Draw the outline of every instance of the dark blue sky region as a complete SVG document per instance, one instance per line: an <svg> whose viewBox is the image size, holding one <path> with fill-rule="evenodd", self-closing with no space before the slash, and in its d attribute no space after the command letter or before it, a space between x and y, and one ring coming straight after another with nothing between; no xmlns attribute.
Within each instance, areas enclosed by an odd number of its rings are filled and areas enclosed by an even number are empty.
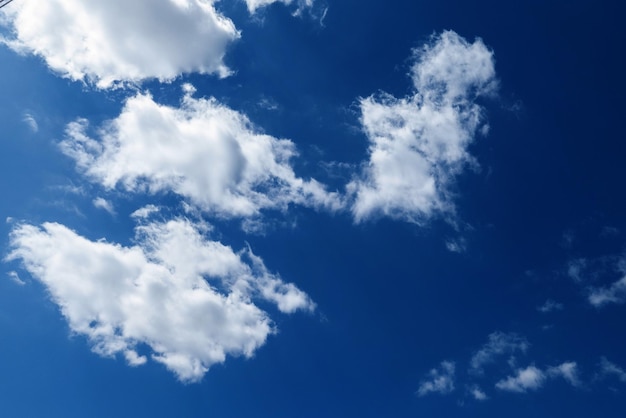
<svg viewBox="0 0 626 418"><path fill-rule="evenodd" d="M3 259L0 284L0 411L6 417L489 417L622 417L626 412L626 354L623 343L626 294L626 212L623 126L626 64L625 5L619 2L369 1L139 0L129 8L120 0L93 5L74 0L50 0L45 8L33 0L17 0L1 9L0 146L0 251Z"/></svg>

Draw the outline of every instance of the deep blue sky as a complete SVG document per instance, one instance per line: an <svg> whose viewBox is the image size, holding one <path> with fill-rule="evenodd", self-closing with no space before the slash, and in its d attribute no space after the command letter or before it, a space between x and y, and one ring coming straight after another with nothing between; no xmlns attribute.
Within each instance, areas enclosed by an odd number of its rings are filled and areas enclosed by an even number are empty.
<svg viewBox="0 0 626 418"><path fill-rule="evenodd" d="M129 367L121 354L107 359L91 351L92 341L72 330L44 283L18 259L2 263L0 286L0 415L10 417L398 417L622 417L626 412L626 354L623 343L626 294L622 287L611 302L593 305L589 296L616 283L626 275L626 212L623 122L626 106L624 5L615 1L495 2L319 1L295 17L296 5L273 4L250 14L241 0L223 0L215 6L241 30L241 38L227 46L224 62L235 73L225 78L194 72L163 83L151 79L113 90L61 77L30 52L20 55L5 45L0 47L0 125L0 218L13 220L0 224L0 251L5 258L13 249L9 236L18 224L57 222L94 241L102 238L127 247L136 243L130 214L147 203L163 206L164 216L184 216L180 204L187 199L170 191L154 195L121 189L107 190L76 169L75 162L59 150L67 124L80 117L90 120L93 138L103 122L118 117L126 99L148 90L161 105L179 106L184 82L196 87L195 98L210 97L247 116L259 132L293 141L299 153L290 163L298 177L313 178L342 193L368 157L368 139L361 125L359 100L383 91L401 99L411 93L411 50L433 41L429 37L451 29L471 43L479 37L494 55L498 94L476 99L490 128L486 136L476 135L467 150L478 164L464 167L449 185L454 214L436 213L418 224L383 215L358 223L348 210L332 212L291 203L287 210L263 210L264 233L246 233L240 227L240 218L228 219L198 208L198 216L215 227L210 237L238 251L248 244L269 270L308 294L316 310L286 315L266 300L256 305L268 313L278 329L250 358L228 356L223 364L213 364L199 383L182 383L160 363ZM497 385L531 366L543 373L539 383L519 393ZM510 344L498 352L494 348L482 374L471 370L471 362L498 332ZM444 360L455 365L450 385L421 394L419 389L442 373ZM557 365L576 363L576 379L570 381L555 371ZM100 196L115 206L115 216L92 204ZM476 399L470 391L477 386L489 399ZM8 39L13 37L10 20L1 31ZM526 341L527 348L511 348L512 341ZM453 241L460 245L458 253L445 246ZM71 193L68 186L82 187L82 193ZM28 115L37 122L37 130L29 126ZM143 342L138 351L151 355Z"/></svg>

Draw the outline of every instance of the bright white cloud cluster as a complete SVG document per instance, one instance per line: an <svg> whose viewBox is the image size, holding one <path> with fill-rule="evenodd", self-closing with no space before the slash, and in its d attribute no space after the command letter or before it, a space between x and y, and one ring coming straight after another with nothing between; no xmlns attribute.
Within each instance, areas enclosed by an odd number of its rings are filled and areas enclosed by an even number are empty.
<svg viewBox="0 0 626 418"><path fill-rule="evenodd" d="M443 361L439 368L435 368L429 371L427 378L423 381L421 383L418 389L417 393L419 397L432 393L448 394L454 390L455 364L454 362L447 361Z"/></svg>
<svg viewBox="0 0 626 418"><path fill-rule="evenodd" d="M348 190L354 197L352 211L356 222L377 216L387 216L418 223L437 213L450 212L453 207L450 201L449 184L472 158L466 149L478 132L486 132L487 128L483 121L483 108L474 102L477 97L492 94L497 87L493 54L480 39L471 44L451 30L432 38L432 42L415 51L415 63L411 69L414 91L410 97L399 99L385 93L360 100L362 126L369 139L369 159L361 176L348 184Z"/></svg>
<svg viewBox="0 0 626 418"><path fill-rule="evenodd" d="M577 363L573 362L568 362L549 368L545 371L533 366L529 366L525 368L517 370L515 374L497 382L495 386L498 389L511 392L522 393L540 389L548 380L561 377L573 386L579 386L580 382L578 375Z"/></svg>
<svg viewBox="0 0 626 418"><path fill-rule="evenodd" d="M100 88L110 87L119 82L139 82L145 79L171 80L183 73L194 72L227 76L230 72L223 60L228 45L240 36L232 21L218 13L214 7L214 0L112 0L106 1L50 0L43 1L24 0L16 2L5 10L14 34L14 38L3 41L11 48L21 53L29 53L42 57L53 70L68 78L93 82Z"/></svg>
<svg viewBox="0 0 626 418"><path fill-rule="evenodd" d="M179 108L157 104L148 94L138 94L127 101L121 114L98 131L99 140L88 137L88 123L84 120L73 122L67 128L67 136L61 145L64 152L75 159L80 169L92 179L109 188L120 186L129 191L146 191L152 193L171 191L186 198L206 212L223 217L242 217L257 216L262 209L286 209L290 203L337 211L342 204L338 193L328 193L322 185L314 180L304 180L296 176L289 161L297 153L291 141L257 133L245 116L220 104L214 99L196 99L191 97L192 87L186 86L187 92Z"/></svg>
<svg viewBox="0 0 626 418"><path fill-rule="evenodd" d="M314 309L314 304L305 293L268 272L261 260L248 249L235 253L231 248L204 238L203 227L178 218L165 223L146 223L137 228L136 245L127 247L102 241L91 241L56 223L46 223L41 227L24 224L17 226L11 234L12 251L8 258L21 260L25 268L46 286L74 332L87 336L92 343L94 351L105 356L123 354L131 366L146 363L145 347L151 348L153 360L162 363L184 381L199 381L212 364L224 362L226 355L251 356L274 330L269 315L254 304L255 298L274 302L283 313Z"/></svg>

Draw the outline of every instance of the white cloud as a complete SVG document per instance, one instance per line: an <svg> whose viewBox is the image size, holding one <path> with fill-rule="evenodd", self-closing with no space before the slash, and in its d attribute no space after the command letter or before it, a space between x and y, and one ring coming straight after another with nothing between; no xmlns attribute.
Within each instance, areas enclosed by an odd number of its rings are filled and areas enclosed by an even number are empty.
<svg viewBox="0 0 626 418"><path fill-rule="evenodd" d="M27 112L23 114L23 122L27 124L30 129L33 133L37 133L39 130L39 126L37 122L37 121L33 115Z"/></svg>
<svg viewBox="0 0 626 418"><path fill-rule="evenodd" d="M488 399L488 397L484 391L478 386L474 386L470 388L470 393L474 399L479 401L483 401Z"/></svg>
<svg viewBox="0 0 626 418"><path fill-rule="evenodd" d="M530 390L539 390L549 379L553 379L561 377L571 385L575 387L580 387L581 383L578 372L577 362L565 362L557 366L548 367L546 371L541 370L534 366L530 366L526 368L517 370L515 375L506 378L496 383L496 388L511 392L524 393Z"/></svg>
<svg viewBox="0 0 626 418"><path fill-rule="evenodd" d="M152 214L157 213L160 211L159 207L158 207L154 205L150 204L134 211L131 215L132 218L141 219L145 219L149 218Z"/></svg>
<svg viewBox="0 0 626 418"><path fill-rule="evenodd" d="M568 383L575 387L579 387L581 383L579 376L577 362L566 362L556 366L548 368L547 375L552 378L557 377L561 377L565 379Z"/></svg>
<svg viewBox="0 0 626 418"><path fill-rule="evenodd" d="M626 302L626 275L619 280L613 283L608 287L592 289L588 297L589 302L596 307L601 307L608 304L613 303L621 304Z"/></svg>
<svg viewBox="0 0 626 418"><path fill-rule="evenodd" d="M352 208L354 218L358 222L377 216L387 216L417 223L422 222L435 214L453 211L449 187L453 180L473 159L467 149L477 134L484 131L484 109L474 101L477 97L492 94L497 86L495 74L493 54L479 38L471 44L454 32L447 31L432 38L432 42L414 51L415 62L411 70L414 90L411 96L399 99L385 93L360 100L362 126L369 140L369 158L360 177L353 180L348 186L348 191L355 199Z"/></svg>
<svg viewBox="0 0 626 418"><path fill-rule="evenodd" d="M470 361L470 372L477 374L482 374L486 365L494 362L498 358L504 355L512 355L518 352L525 353L530 345L525 338L513 333L503 333L498 331L489 335L487 343L473 355Z"/></svg>
<svg viewBox="0 0 626 418"><path fill-rule="evenodd" d="M600 363L600 372L602 376L614 376L622 382L626 383L626 371L620 367L603 357Z"/></svg>
<svg viewBox="0 0 626 418"><path fill-rule="evenodd" d="M162 223L146 223L136 228L136 246L126 247L101 240L91 241L57 223L46 223L39 227L25 224L17 225L11 233L11 251L8 260L21 260L26 270L46 286L53 300L58 304L72 331L87 336L96 352L105 356L123 354L130 365L140 365L148 360L145 352L150 347L152 360L162 363L183 381L199 381L212 364L223 362L227 355L250 357L276 329L267 313L255 305L255 300L262 299L275 303L280 311L288 313L298 310L312 310L315 306L305 293L268 272L261 260L247 248L236 254L231 248L203 236L204 227L181 219Z"/></svg>
<svg viewBox="0 0 626 418"><path fill-rule="evenodd" d="M454 362L447 361L443 361L439 368L432 369L428 374L426 379L422 381L418 389L417 393L419 397L432 393L446 394L450 393L454 390L455 364Z"/></svg>
<svg viewBox="0 0 626 418"><path fill-rule="evenodd" d="M4 11L8 17L14 37L2 41L17 52L41 56L50 68L67 78L92 82L101 88L108 88L119 82L140 82L145 79L156 78L163 81L170 80L184 73L194 72L227 76L230 72L223 60L227 46L240 36L232 21L217 13L213 0L117 0L101 1L59 0L36 1L22 0L13 4Z"/></svg>
<svg viewBox="0 0 626 418"><path fill-rule="evenodd" d="M290 164L290 159L296 155L296 149L291 141L259 133L245 116L219 103L214 99L196 99L189 96L193 90L189 85L179 108L157 104L148 94L138 94L127 101L121 114L98 131L99 141L87 135L88 124L84 119L68 124L65 139L61 145L63 151L76 160L78 166L88 177L109 189L120 186L129 191L145 191L152 193L171 191L187 198L194 204L206 211L222 217L257 216L262 209L286 210L290 203L338 211L342 204L338 193L328 193L322 185L314 180L304 180L296 176Z"/></svg>
<svg viewBox="0 0 626 418"><path fill-rule="evenodd" d="M251 0L245 0L249 11L252 14L256 12L260 8L265 7L271 4L276 3L282 3L288 5L295 3L298 5L298 9L295 14L299 14L304 8L308 8L312 7L314 0Z"/></svg>
<svg viewBox="0 0 626 418"><path fill-rule="evenodd" d="M9 278L16 284L20 286L24 286L26 283L25 281L21 279L18 273L14 271L9 271L8 274Z"/></svg>
<svg viewBox="0 0 626 418"><path fill-rule="evenodd" d="M104 210L110 214L110 215L115 216L116 214L115 208L111 202L101 197L96 197L92 202L95 207Z"/></svg>
<svg viewBox="0 0 626 418"><path fill-rule="evenodd" d="M538 311L542 313L549 313L551 312L563 310L564 308L563 304L550 299L548 299L545 303L538 307L537 308Z"/></svg>
<svg viewBox="0 0 626 418"><path fill-rule="evenodd" d="M518 370L515 376L511 376L496 383L496 388L506 391L524 393L530 390L536 390L542 387L546 380L546 376L544 372L533 366L526 367L528 368Z"/></svg>

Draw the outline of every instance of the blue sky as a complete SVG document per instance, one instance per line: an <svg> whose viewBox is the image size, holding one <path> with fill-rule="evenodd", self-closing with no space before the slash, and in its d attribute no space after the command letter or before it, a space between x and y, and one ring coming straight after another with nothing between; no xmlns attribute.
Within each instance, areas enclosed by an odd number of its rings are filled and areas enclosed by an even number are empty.
<svg viewBox="0 0 626 418"><path fill-rule="evenodd" d="M621 417L625 414L626 360L623 343L626 292L625 145L620 137L625 106L623 5L616 2L441 2L282 0L149 0L100 2L15 0L0 11L1 106L0 247L3 259L0 283L0 390L3 417L153 416L158 417L589 417Z"/></svg>

